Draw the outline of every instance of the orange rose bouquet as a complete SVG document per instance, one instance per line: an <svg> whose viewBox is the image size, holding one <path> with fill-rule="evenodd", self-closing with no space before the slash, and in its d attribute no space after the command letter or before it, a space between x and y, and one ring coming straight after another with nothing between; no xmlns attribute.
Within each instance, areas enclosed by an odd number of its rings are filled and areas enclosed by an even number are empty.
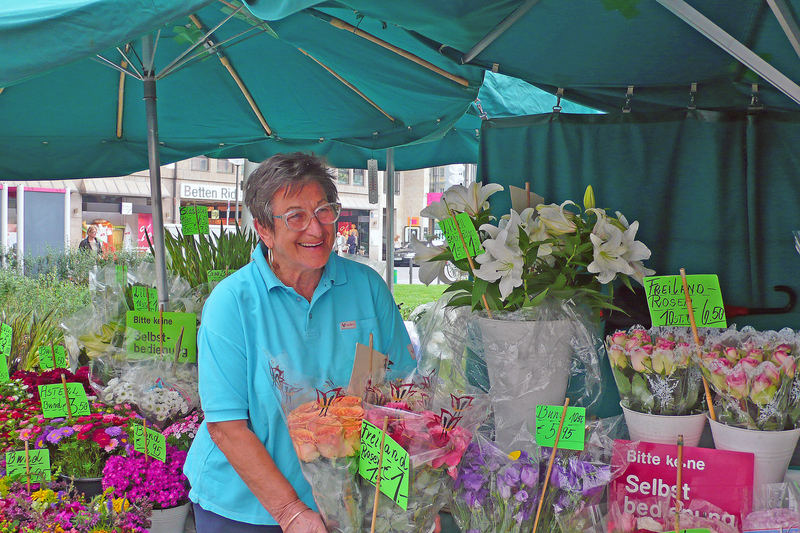
<svg viewBox="0 0 800 533"><path fill-rule="evenodd" d="M270 367L275 391L279 395L288 430L304 476L311 486L316 505L329 531L345 533L360 533L363 519L360 491L357 476L362 421L364 414L361 397L345 395L342 387L336 387L329 383L323 388L290 384L281 368L273 363Z"/></svg>

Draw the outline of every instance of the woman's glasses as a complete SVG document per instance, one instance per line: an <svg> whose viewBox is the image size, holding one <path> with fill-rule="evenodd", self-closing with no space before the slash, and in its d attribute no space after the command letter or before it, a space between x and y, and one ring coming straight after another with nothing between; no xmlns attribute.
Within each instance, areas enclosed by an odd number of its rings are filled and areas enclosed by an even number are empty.
<svg viewBox="0 0 800 533"><path fill-rule="evenodd" d="M339 218L341 210L341 204L332 202L319 206L311 213L304 209L297 209L291 210L281 215L273 215L273 218L278 218L283 219L288 229L297 232L303 231L310 225L312 217L315 217L321 225L329 225L334 223Z"/></svg>

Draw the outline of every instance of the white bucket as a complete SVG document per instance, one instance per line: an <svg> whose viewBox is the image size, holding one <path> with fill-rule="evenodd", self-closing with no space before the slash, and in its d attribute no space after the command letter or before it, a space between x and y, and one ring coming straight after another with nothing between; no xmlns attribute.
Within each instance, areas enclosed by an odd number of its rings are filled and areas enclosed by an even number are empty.
<svg viewBox="0 0 800 533"><path fill-rule="evenodd" d="M147 531L150 533L183 533L189 509L190 501L184 504L176 507L152 511L151 522L151 526Z"/></svg>
<svg viewBox="0 0 800 533"><path fill-rule="evenodd" d="M740 428L726 425L710 419L710 425L716 449L728 450L753 453L755 458L754 467L754 487L769 483L779 483L783 481L790 461L800 436L800 429L796 429L781 431L765 431Z"/></svg>
<svg viewBox="0 0 800 533"><path fill-rule="evenodd" d="M698 445L705 425L706 413L690 415L657 415L638 412L628 409L620 402L628 429L632 440L664 444L677 444L678 435L683 435L684 445L693 447Z"/></svg>

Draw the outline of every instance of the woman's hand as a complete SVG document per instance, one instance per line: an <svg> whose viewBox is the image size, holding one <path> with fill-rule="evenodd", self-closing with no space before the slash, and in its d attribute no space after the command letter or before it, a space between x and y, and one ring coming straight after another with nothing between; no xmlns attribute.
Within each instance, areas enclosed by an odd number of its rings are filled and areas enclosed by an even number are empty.
<svg viewBox="0 0 800 533"><path fill-rule="evenodd" d="M327 533L327 529L323 522L319 513L313 511L309 508L305 508L287 527L282 528L285 533Z"/></svg>

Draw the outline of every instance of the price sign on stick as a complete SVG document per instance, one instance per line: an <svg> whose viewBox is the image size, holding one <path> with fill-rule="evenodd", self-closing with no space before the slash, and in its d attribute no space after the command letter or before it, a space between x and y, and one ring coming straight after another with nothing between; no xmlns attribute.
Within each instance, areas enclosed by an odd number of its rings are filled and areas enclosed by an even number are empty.
<svg viewBox="0 0 800 533"><path fill-rule="evenodd" d="M197 323L195 314L191 313L166 312L162 314L150 311L127 311L126 316L126 344L130 357L139 359L159 356L163 347L164 359L175 360L175 348L182 329L184 333L180 351L177 362L197 362L196 333ZM161 324L163 320L163 329Z"/></svg>
<svg viewBox="0 0 800 533"><path fill-rule="evenodd" d="M10 356L12 344L12 328L6 324L2 324L0 327L0 383L8 382L10 380L8 368L8 359Z"/></svg>
<svg viewBox="0 0 800 533"><path fill-rule="evenodd" d="M387 435L384 440L383 457L381 467L381 474L380 491L399 505L403 510L407 510L409 483L409 467L410 463L408 452ZM374 486L376 482L379 460L381 451L380 446L382 433L381 429L363 419L362 423L359 462L359 474Z"/></svg>
<svg viewBox="0 0 800 533"><path fill-rule="evenodd" d="M59 346L40 346L38 350L40 366L42 370L51 370L55 368L67 368L66 351L64 346L57 345Z"/></svg>
<svg viewBox="0 0 800 533"><path fill-rule="evenodd" d="M227 272L224 270L207 270L207 278L209 283L218 282L224 279L229 275L235 272L235 268L234 270L228 270Z"/></svg>
<svg viewBox="0 0 800 533"><path fill-rule="evenodd" d="M68 417L67 400L64 394L64 386L60 383L55 384L41 385L38 386L43 417L47 418ZM69 399L71 411L73 417L89 415L90 411L89 403L82 383L67 383L67 392Z"/></svg>
<svg viewBox="0 0 800 533"><path fill-rule="evenodd" d="M48 449L34 449L28 451L28 462L30 469L31 480L35 482L42 481L50 482L51 478L50 458ZM27 475L26 462L26 451L9 451L5 453L6 463L6 475L11 478L26 479Z"/></svg>
<svg viewBox="0 0 800 533"><path fill-rule="evenodd" d="M209 234L209 213L206 207L202 206L195 207L196 212L197 226L199 234Z"/></svg>
<svg viewBox="0 0 800 533"><path fill-rule="evenodd" d="M468 214L464 213L456 213L454 222L453 216L439 221L439 225L445 235L449 247L453 254L455 260L463 259L467 257L455 224L457 223L471 257L481 254L483 252L478 234L471 221Z"/></svg>
<svg viewBox="0 0 800 533"><path fill-rule="evenodd" d="M198 234L198 221L196 215L196 208L193 206L181 206L180 210L181 230L183 235L186 236Z"/></svg>
<svg viewBox="0 0 800 533"><path fill-rule="evenodd" d="M559 449L583 450L585 445L585 407L568 407L559 441ZM535 438L538 446L554 446L556 434L559 424L563 406L555 405L536 405L536 431Z"/></svg>
<svg viewBox="0 0 800 533"><path fill-rule="evenodd" d="M134 310L139 311L158 311L158 296L157 289L149 287L139 286L132 286L132 297Z"/></svg>
<svg viewBox="0 0 800 533"><path fill-rule="evenodd" d="M164 435L157 431L147 427L147 436L146 440L147 450L147 455L162 462L166 462L166 445ZM143 425L134 423L130 426L132 430L134 439L134 450L145 453L145 438Z"/></svg>
<svg viewBox="0 0 800 533"><path fill-rule="evenodd" d="M690 327L690 320L680 275L673 276L650 276L643 279L647 302L653 326L669 326ZM686 277L697 327L727 328L727 324L722 296L717 275L695 275L686 275Z"/></svg>

